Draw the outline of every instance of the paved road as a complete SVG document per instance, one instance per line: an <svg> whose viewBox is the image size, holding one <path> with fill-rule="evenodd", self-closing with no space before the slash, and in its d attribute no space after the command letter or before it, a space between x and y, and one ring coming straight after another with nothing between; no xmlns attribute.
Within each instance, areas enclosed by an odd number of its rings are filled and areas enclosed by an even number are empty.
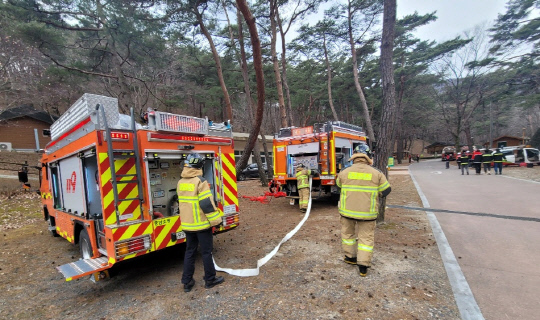
<svg viewBox="0 0 540 320"><path fill-rule="evenodd" d="M526 221L450 213L434 212L485 319L528 319L535 320L540 318L540 222ZM531 217L540 218L540 183L531 182L492 175L475 175L473 169L470 176L463 176L455 166L445 170L445 164L439 160L428 160L409 166L410 170L428 201L431 208L495 214L516 217Z"/></svg>

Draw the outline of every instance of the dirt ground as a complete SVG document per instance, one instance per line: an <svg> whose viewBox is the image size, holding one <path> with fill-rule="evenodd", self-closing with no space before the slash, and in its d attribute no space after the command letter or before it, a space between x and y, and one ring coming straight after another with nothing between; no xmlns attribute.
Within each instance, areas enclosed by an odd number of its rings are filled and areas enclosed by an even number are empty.
<svg viewBox="0 0 540 320"><path fill-rule="evenodd" d="M197 282L192 293L183 293L181 281L183 245L119 263L111 269L112 278L95 284L86 279L66 282L55 266L79 259L78 247L61 238L52 238L47 231L47 225L41 218L39 196L32 192L0 195L0 319L188 319L459 319L459 314L437 246L424 212L399 209L387 209L385 222L377 226L373 265L367 277L360 278L357 267L342 263L339 218L336 207L330 202L314 201L310 217L296 235L283 245L275 257L262 267L260 276L244 278L223 274L226 280L224 284L208 290L203 287L202 261L197 261L195 278ZM297 225L303 215L284 198L273 199L268 205L250 201L241 196L260 196L266 191L255 179L238 183L242 224L234 230L216 236L214 242L214 256L218 266L230 268L254 268L257 260L269 253L285 235ZM422 206L409 174L402 170L391 170L390 181L393 190L388 199L388 204L412 206ZM12 184L17 182L4 178L0 183Z"/></svg>

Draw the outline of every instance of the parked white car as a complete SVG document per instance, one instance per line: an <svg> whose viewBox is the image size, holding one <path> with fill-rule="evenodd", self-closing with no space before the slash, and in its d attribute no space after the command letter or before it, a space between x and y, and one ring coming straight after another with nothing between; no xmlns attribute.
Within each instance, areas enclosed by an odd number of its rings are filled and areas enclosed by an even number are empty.
<svg viewBox="0 0 540 320"><path fill-rule="evenodd" d="M529 164L529 163L533 164L540 165L540 150L535 148L527 148L509 147L499 149L507 159L502 163L506 166L513 164L517 164L524 163Z"/></svg>

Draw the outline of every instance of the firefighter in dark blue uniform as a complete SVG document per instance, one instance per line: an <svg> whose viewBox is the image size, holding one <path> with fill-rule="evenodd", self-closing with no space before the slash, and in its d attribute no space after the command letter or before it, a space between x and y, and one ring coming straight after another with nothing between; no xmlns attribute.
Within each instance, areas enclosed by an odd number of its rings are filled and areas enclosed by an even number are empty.
<svg viewBox="0 0 540 320"><path fill-rule="evenodd" d="M491 154L491 150L487 149L484 152L483 156L482 154L482 160L484 171L484 173L486 173L489 175L491 175L491 163L493 159L492 155Z"/></svg>
<svg viewBox="0 0 540 320"><path fill-rule="evenodd" d="M500 174L498 175L502 175L502 168L503 160L506 160L506 158L499 148L497 148L495 153L493 154L494 166L495 175Z"/></svg>
<svg viewBox="0 0 540 320"><path fill-rule="evenodd" d="M464 175L464 171L466 171L467 175L469 175L469 156L467 151L463 150L457 161L460 166L461 170L461 174Z"/></svg>

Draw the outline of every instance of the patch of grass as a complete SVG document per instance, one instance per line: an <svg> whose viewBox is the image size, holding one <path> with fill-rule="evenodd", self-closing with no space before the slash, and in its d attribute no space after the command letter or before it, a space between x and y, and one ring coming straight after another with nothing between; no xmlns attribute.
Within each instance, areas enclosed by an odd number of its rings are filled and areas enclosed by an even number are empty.
<svg viewBox="0 0 540 320"><path fill-rule="evenodd" d="M377 225L377 226L379 229L386 230L396 229L397 225L396 223L388 222L383 222L378 224Z"/></svg>
<svg viewBox="0 0 540 320"><path fill-rule="evenodd" d="M4 196L0 197L0 229L6 230L9 229L17 229L42 217L41 210L41 200L38 194L28 192L20 192L8 197Z"/></svg>

